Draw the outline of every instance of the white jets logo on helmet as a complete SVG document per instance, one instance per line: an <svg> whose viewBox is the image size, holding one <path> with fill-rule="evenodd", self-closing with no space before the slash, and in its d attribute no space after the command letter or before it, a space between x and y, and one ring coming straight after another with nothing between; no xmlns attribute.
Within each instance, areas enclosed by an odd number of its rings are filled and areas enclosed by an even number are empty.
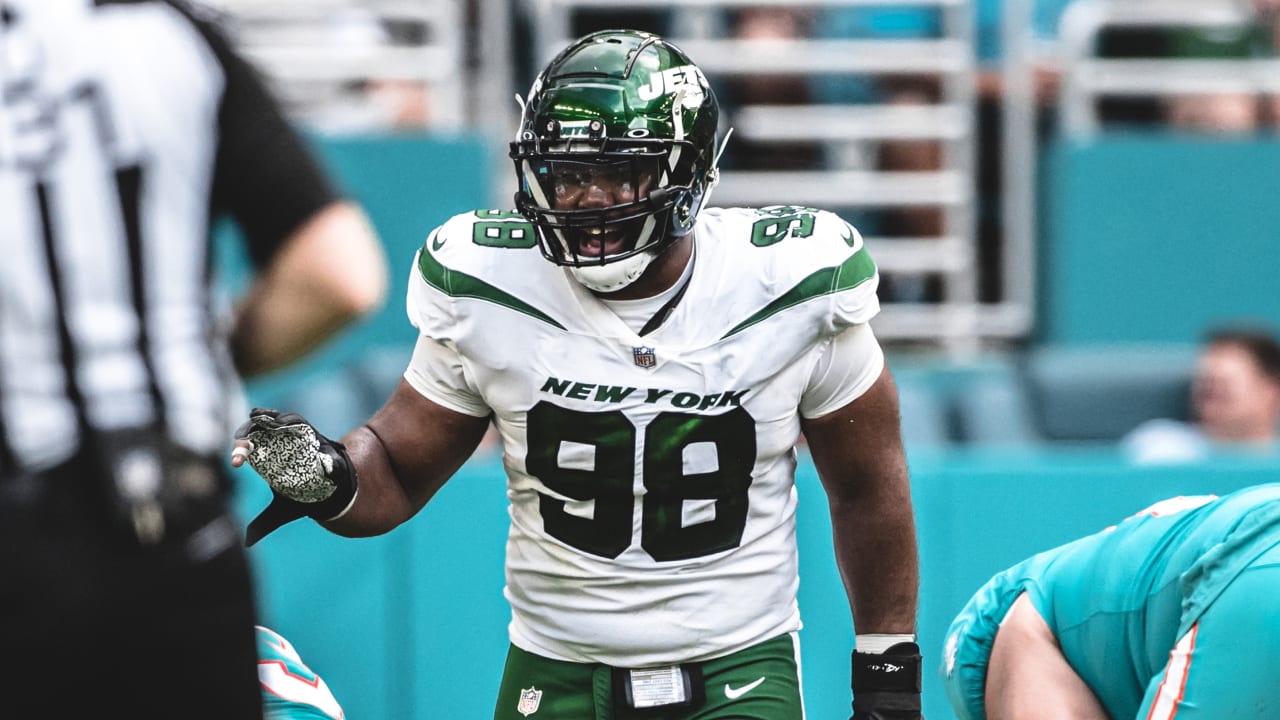
<svg viewBox="0 0 1280 720"><path fill-rule="evenodd" d="M704 88L707 82L701 70L692 64L667 69L652 75L647 85L639 87L637 92L640 99L646 102L651 101L664 94L674 94L683 90L681 104L686 108L692 109L700 106L704 98Z"/></svg>

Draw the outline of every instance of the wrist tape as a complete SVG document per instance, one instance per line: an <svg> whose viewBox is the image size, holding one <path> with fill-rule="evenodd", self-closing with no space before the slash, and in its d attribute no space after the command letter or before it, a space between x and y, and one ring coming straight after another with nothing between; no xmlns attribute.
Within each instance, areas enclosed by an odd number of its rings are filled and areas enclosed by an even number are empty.
<svg viewBox="0 0 1280 720"><path fill-rule="evenodd" d="M916 634L906 633L872 633L870 634L856 634L855 639L855 648L858 652L870 654L880 654L899 643L913 643L917 642Z"/></svg>

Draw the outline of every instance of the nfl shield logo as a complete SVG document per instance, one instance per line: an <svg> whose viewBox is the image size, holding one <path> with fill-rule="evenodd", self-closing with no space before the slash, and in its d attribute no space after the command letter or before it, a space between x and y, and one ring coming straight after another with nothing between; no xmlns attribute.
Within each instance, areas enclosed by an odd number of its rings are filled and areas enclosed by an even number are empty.
<svg viewBox="0 0 1280 720"><path fill-rule="evenodd" d="M636 365L643 368L647 368L655 366L656 362L656 355L653 347L633 347L633 359Z"/></svg>
<svg viewBox="0 0 1280 720"><path fill-rule="evenodd" d="M528 689L521 689L519 700L516 710L526 717L537 711L540 705L542 691L536 689L532 687Z"/></svg>

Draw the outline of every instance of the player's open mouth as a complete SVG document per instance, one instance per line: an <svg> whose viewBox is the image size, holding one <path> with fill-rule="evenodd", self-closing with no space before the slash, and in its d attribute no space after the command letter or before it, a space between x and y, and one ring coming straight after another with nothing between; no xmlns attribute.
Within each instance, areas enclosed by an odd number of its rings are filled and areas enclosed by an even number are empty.
<svg viewBox="0 0 1280 720"><path fill-rule="evenodd" d="M616 254L625 250L626 242L625 234L620 230L603 230L599 228L593 228L578 232L577 244L579 256L598 257Z"/></svg>

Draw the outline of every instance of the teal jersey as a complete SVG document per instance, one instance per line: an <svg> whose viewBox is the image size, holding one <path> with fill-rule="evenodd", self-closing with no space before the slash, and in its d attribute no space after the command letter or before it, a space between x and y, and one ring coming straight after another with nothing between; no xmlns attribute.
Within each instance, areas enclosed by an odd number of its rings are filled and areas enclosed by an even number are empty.
<svg viewBox="0 0 1280 720"><path fill-rule="evenodd" d="M308 667L288 640L265 627L257 627L258 671L263 698L265 720L344 720L344 713L323 679Z"/></svg>
<svg viewBox="0 0 1280 720"><path fill-rule="evenodd" d="M949 698L961 720L984 719L983 694L987 663L999 624L1018 596L1024 591L1057 638L1067 661L1089 686L1112 718L1134 718L1153 679L1166 670L1171 650L1241 573L1268 551L1280 545L1280 483L1249 488L1221 497L1173 498L1146 509L1111 528L1036 555L995 576L977 592L950 626L943 655L945 683Z"/></svg>

